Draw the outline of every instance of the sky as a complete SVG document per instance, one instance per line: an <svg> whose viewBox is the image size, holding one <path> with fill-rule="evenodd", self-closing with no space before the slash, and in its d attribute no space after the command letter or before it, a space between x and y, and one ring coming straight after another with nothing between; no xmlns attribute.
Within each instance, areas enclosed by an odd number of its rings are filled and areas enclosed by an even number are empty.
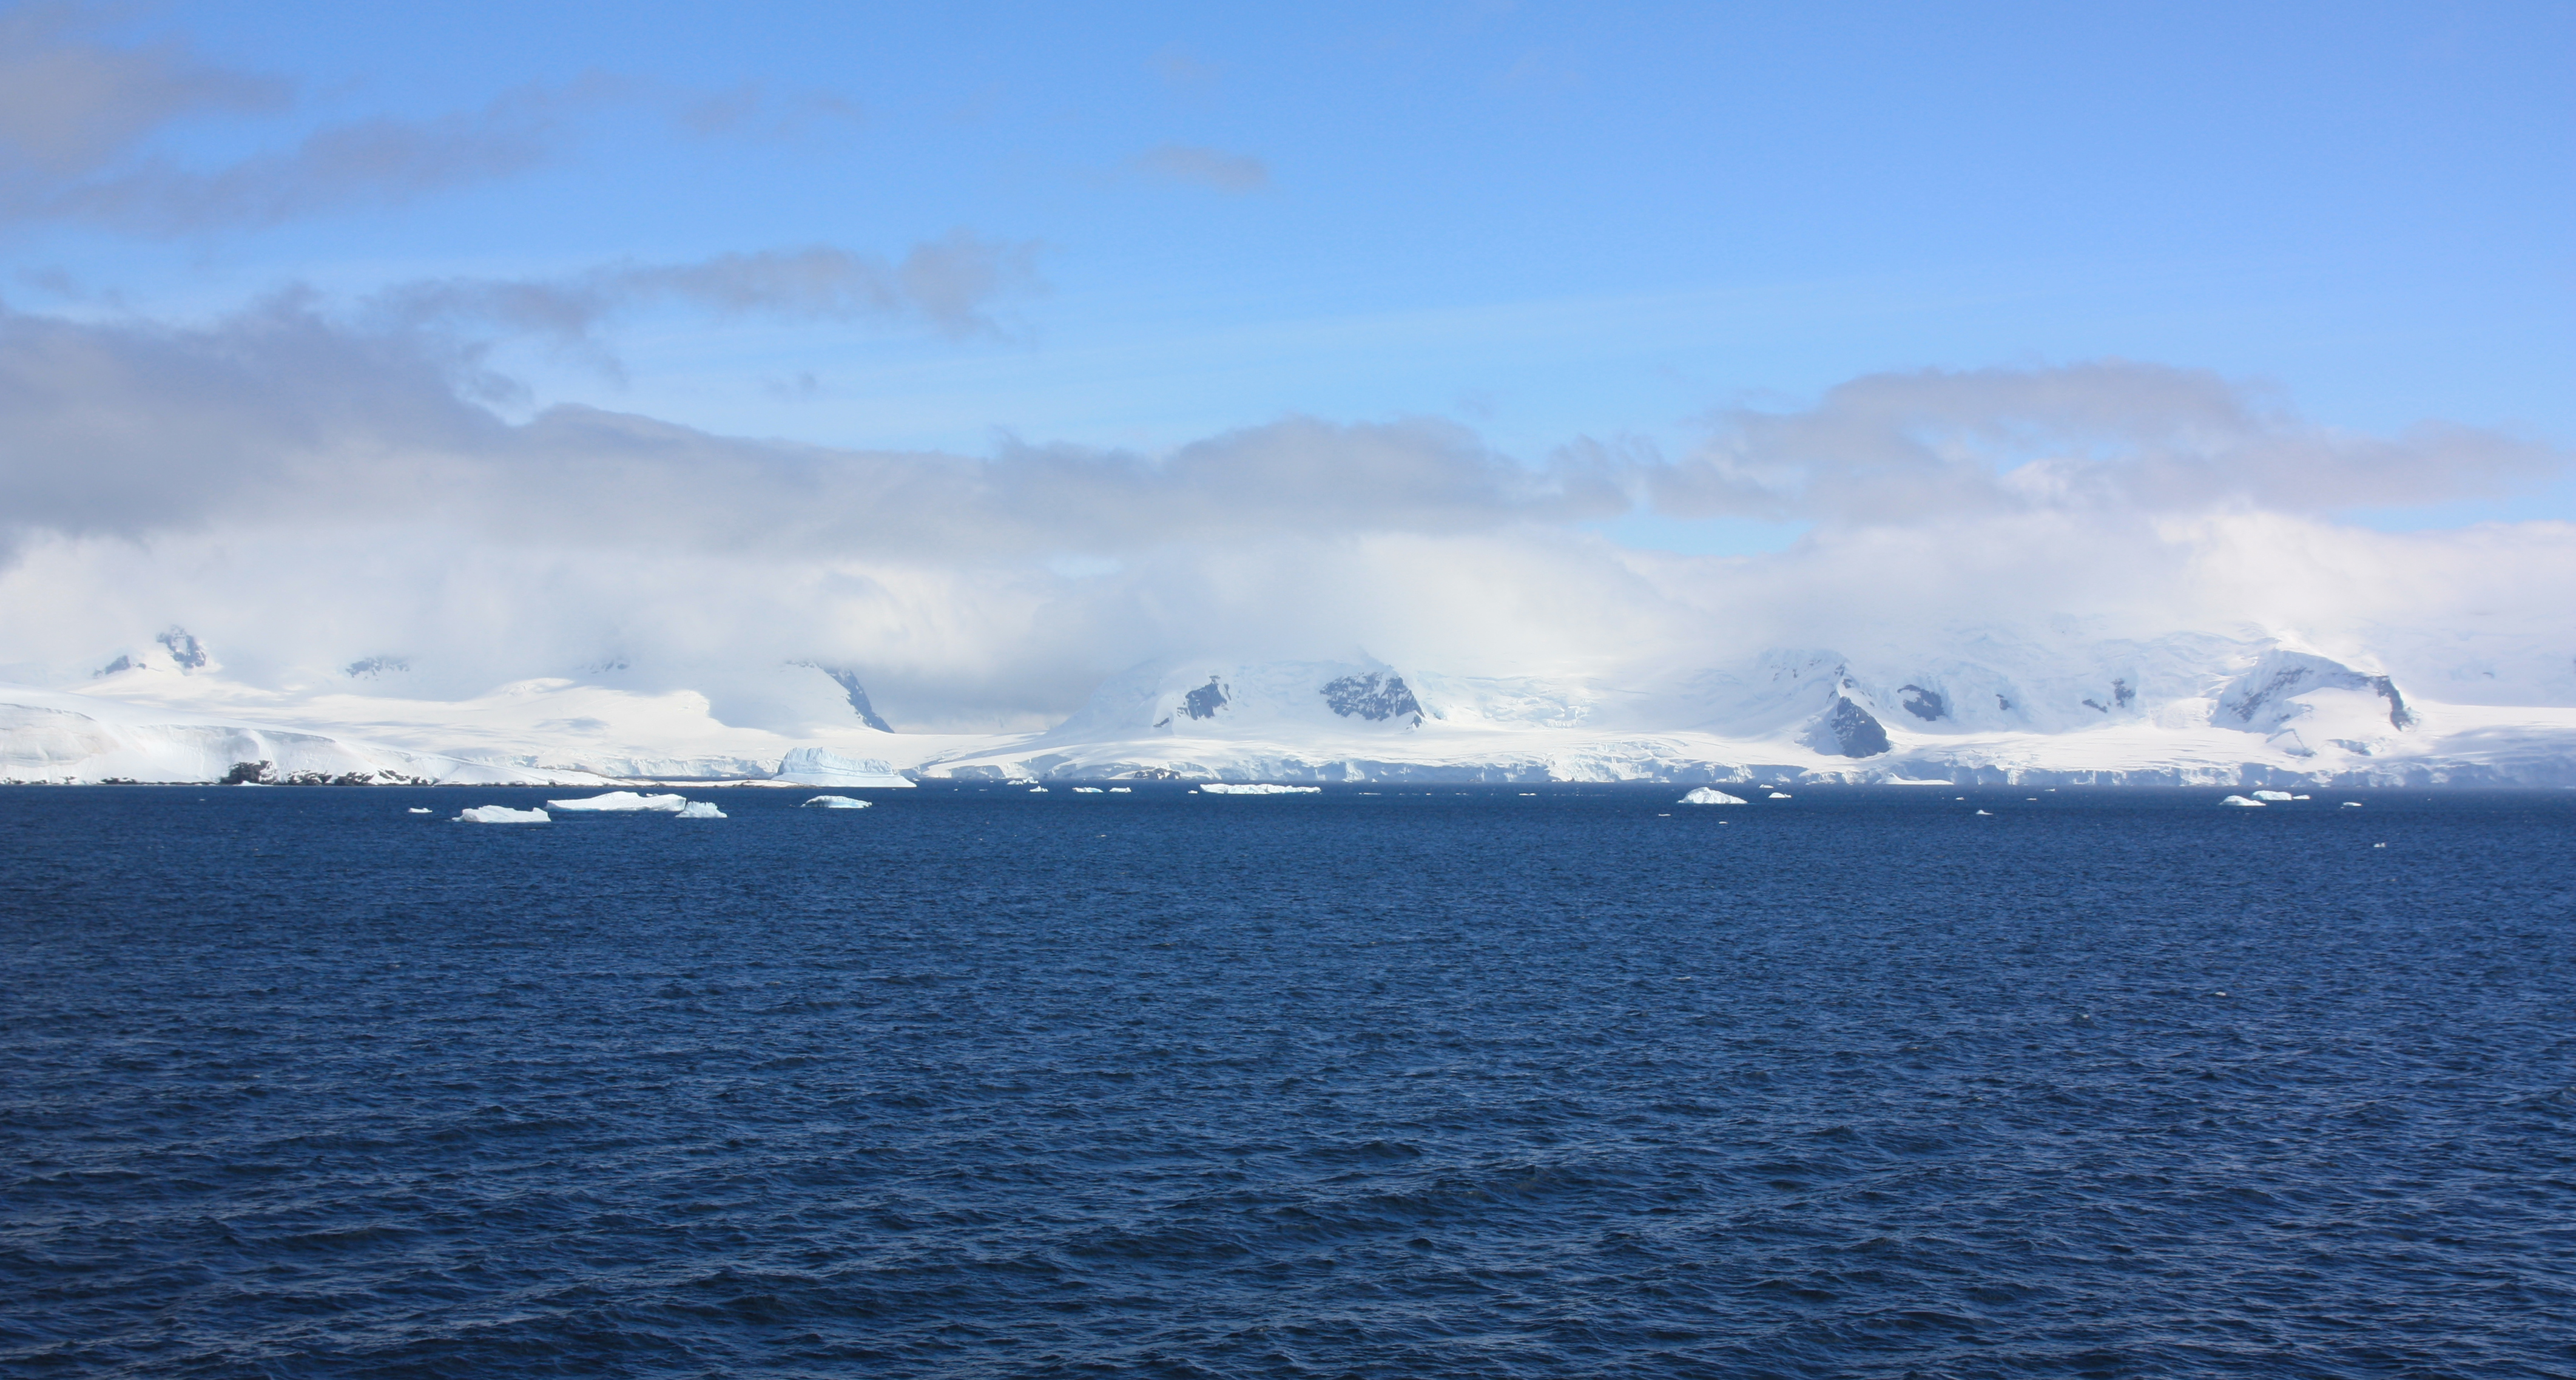
<svg viewBox="0 0 2576 1380"><path fill-rule="evenodd" d="M2576 6L2528 5L1397 6L802 6L0 5L0 669L55 677L175 621L225 630L239 670L284 683L377 653L450 668L441 693L628 653L678 664L823 654L864 666L890 712L944 727L1041 721L1132 660L1212 647L1415 656L1507 668L1611 665L1694 639L1727 645L2009 618L2431 637L2473 623L2555 648L2576 484ZM2364 602L2356 578L2394 561L2465 573ZM2108 587L2068 565L2125 568Z"/></svg>

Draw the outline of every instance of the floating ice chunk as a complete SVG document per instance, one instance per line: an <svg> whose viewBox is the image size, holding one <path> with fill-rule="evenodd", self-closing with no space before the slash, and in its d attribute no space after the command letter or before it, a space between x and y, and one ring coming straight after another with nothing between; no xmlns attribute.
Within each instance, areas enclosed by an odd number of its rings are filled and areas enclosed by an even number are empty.
<svg viewBox="0 0 2576 1380"><path fill-rule="evenodd" d="M2292 797L2293 801L2307 801L2312 799L2311 795L2299 794Z"/></svg>
<svg viewBox="0 0 2576 1380"><path fill-rule="evenodd" d="M1677 803L1697 805L1742 805L1748 801L1719 791L1712 787L1698 787L1689 791Z"/></svg>
<svg viewBox="0 0 2576 1380"><path fill-rule="evenodd" d="M587 798L546 801L547 809L568 812L642 812L681 813L689 803L683 796L676 794L644 795L629 791L618 791Z"/></svg>
<svg viewBox="0 0 2576 1380"><path fill-rule="evenodd" d="M1108 788L1108 793L1132 793L1132 788L1123 786Z"/></svg>
<svg viewBox="0 0 2576 1380"><path fill-rule="evenodd" d="M1240 783L1209 782L1197 788L1207 794L1228 795L1271 795L1319 793L1320 787L1269 783L1248 784Z"/></svg>
<svg viewBox="0 0 2576 1380"><path fill-rule="evenodd" d="M1098 794L1103 792L1101 788L1095 787L1079 786L1072 788L1074 793Z"/></svg>
<svg viewBox="0 0 2576 1380"><path fill-rule="evenodd" d="M1790 794L1775 791L1768 794L1768 798L1775 800L1783 800L1793 798Z"/></svg>
<svg viewBox="0 0 2576 1380"><path fill-rule="evenodd" d="M820 795L802 802L803 807L819 808L839 810L865 809L870 807L871 802L842 796L830 795Z"/></svg>
<svg viewBox="0 0 2576 1380"><path fill-rule="evenodd" d="M825 749L805 747L793 749L785 754L778 771L771 779L785 783L828 787L910 788L916 784L882 759L847 757Z"/></svg>
<svg viewBox="0 0 2576 1380"><path fill-rule="evenodd" d="M1029 788L1029 793L1048 793L1048 788L1041 786L1033 786Z"/></svg>
<svg viewBox="0 0 2576 1380"><path fill-rule="evenodd" d="M550 817L544 809L520 810L498 805L466 808L453 822L469 822L486 824L535 823L551 822Z"/></svg>
<svg viewBox="0 0 2576 1380"><path fill-rule="evenodd" d="M426 815L434 813L429 807L411 807L407 813L418 815Z"/></svg>
<svg viewBox="0 0 2576 1380"><path fill-rule="evenodd" d="M711 802L687 802L683 808L676 813L675 818L686 819L723 819L728 817Z"/></svg>
<svg viewBox="0 0 2576 1380"><path fill-rule="evenodd" d="M2342 808L2362 808L2362 802L2356 802L2348 801L2342 803Z"/></svg>
<svg viewBox="0 0 2576 1380"><path fill-rule="evenodd" d="M2298 798L2287 792L2274 790L2258 790L2252 793L2254 799L2266 802L2287 802Z"/></svg>
<svg viewBox="0 0 2576 1380"><path fill-rule="evenodd" d="M1991 817L1992 812L1981 808L1974 813L1979 816L1986 816Z"/></svg>
<svg viewBox="0 0 2576 1380"><path fill-rule="evenodd" d="M2250 799L2242 795L2230 794L2219 803L2226 806L2253 808L2265 808L2265 801Z"/></svg>

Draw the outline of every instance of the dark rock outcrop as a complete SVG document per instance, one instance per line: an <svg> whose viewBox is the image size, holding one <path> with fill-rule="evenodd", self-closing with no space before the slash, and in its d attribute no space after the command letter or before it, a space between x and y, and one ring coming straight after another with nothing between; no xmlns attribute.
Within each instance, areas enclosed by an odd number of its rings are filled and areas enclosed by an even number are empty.
<svg viewBox="0 0 2576 1380"><path fill-rule="evenodd" d="M1819 723L1810 743L1819 751L1854 758L1868 757L1889 752L1892 745L1884 727L1873 715L1851 700L1838 695Z"/></svg>
<svg viewBox="0 0 2576 1380"><path fill-rule="evenodd" d="M1374 722L1408 717L1412 726L1419 726L1423 720L1422 707L1400 676L1370 672L1336 679L1325 685L1320 692L1333 712L1344 717L1357 717Z"/></svg>

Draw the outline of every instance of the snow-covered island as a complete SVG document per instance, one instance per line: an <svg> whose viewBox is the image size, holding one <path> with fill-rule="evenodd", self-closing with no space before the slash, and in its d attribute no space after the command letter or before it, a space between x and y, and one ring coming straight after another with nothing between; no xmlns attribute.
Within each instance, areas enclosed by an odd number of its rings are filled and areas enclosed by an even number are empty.
<svg viewBox="0 0 2576 1380"><path fill-rule="evenodd" d="M2327 653L2287 635L2180 634L2144 641L1964 630L1907 650L1780 649L1589 675L1492 676L1371 662L1268 662L1212 657L1165 659L1107 679L1074 714L1040 732L938 735L891 732L851 673L792 661L758 672L755 696L636 686L607 673L518 681L462 701L408 695L369 672L290 690L233 681L198 640L175 628L69 684L0 684L0 780L19 783L532 784L604 788L652 783L902 789L919 782L1042 783L1172 781L1244 788L1347 782L1653 782L1732 789L1685 801L1736 804L1800 783L2151 784L2260 788L2464 784L2576 785L2576 663L2553 653L2445 664L2417 646L2402 676L2374 655ZM670 796L628 808L680 812Z"/></svg>

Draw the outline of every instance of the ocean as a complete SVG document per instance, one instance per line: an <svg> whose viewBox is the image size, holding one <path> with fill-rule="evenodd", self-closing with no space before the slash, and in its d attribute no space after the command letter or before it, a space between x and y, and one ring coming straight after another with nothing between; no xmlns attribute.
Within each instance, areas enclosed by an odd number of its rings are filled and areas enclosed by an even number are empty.
<svg viewBox="0 0 2576 1380"><path fill-rule="evenodd" d="M0 788L0 1373L30 1376L1366 1376L2576 1376L2576 792L2332 791L2261 810L2219 808L2220 790L1791 787L1792 800L1680 807L1678 787L1333 787L1318 795L1219 798L1146 784L1124 796L967 787L876 793L868 811L800 810L808 791L693 789L731 817L573 816L526 827L450 823L463 805L531 805L563 789Z"/></svg>

